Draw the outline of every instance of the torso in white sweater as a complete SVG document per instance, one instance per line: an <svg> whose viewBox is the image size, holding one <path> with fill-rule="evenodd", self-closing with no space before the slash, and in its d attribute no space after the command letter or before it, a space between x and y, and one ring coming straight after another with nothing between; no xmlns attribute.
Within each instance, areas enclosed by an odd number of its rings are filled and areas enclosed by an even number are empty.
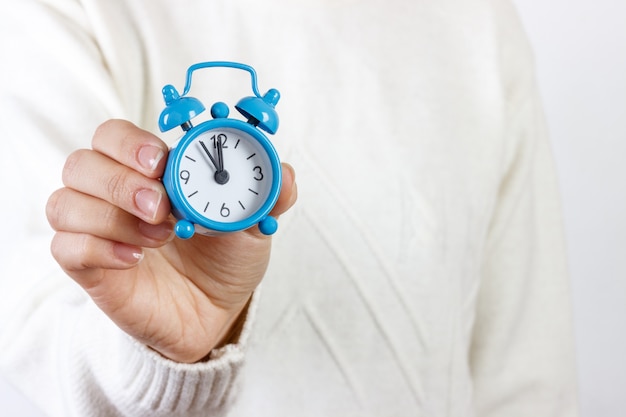
<svg viewBox="0 0 626 417"><path fill-rule="evenodd" d="M215 415L230 412L236 416L569 416L575 413L568 292L555 183L527 45L511 6L505 1L191 1L51 0L10 5L5 29L16 42L2 46L13 59L3 71L10 123L3 122L3 136L13 142L3 157L3 177L18 171L22 180L7 191L18 195L13 206L3 208L3 217L24 215L1 239L7 259L1 270L1 295L10 294L1 317L2 368L10 378L52 416L104 416ZM283 96L277 107L282 126L273 140L283 160L295 165L300 197L295 209L281 218L270 266L240 343L215 353L212 361L195 365L177 365L132 342L97 310L50 259L47 249L49 235L42 204L58 183L64 158L71 149L88 146L94 128L109 117L122 117L156 133L163 84L182 86L188 65L205 60L236 60L255 66L262 89L278 88ZM194 94L208 105L217 99L231 103L250 92L246 74L216 72L194 80Z"/></svg>

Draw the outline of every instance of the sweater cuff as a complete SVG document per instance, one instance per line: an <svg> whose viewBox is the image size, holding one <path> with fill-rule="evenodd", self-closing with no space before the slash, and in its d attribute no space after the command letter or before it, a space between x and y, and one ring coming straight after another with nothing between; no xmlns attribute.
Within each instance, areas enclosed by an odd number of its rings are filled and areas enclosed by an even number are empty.
<svg viewBox="0 0 626 417"><path fill-rule="evenodd" d="M175 414L187 415L191 410L218 411L231 402L235 388L235 381L244 358L242 345L228 345L212 353L209 361L193 364L185 364L172 361L134 340L128 340L127 348L128 362L125 378L120 385L121 390L119 394L125 396L130 410L134 409L131 415L149 413L150 415Z"/></svg>
<svg viewBox="0 0 626 417"><path fill-rule="evenodd" d="M112 367L101 369L101 382L109 387L103 387L114 403L121 407L124 415L143 416L173 416L216 415L225 415L235 398L237 390L237 379L244 361L245 349L255 313L258 296L256 291L249 306L243 327L236 343L226 345L211 352L207 361L191 364L181 363L170 360L125 334L119 342L118 359Z"/></svg>

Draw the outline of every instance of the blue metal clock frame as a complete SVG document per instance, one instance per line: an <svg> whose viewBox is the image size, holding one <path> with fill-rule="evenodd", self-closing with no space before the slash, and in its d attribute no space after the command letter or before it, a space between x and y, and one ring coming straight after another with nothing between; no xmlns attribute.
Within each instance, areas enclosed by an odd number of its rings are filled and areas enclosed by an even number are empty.
<svg viewBox="0 0 626 417"><path fill-rule="evenodd" d="M166 167L162 181L170 199L173 214L178 220L175 229L177 237L185 239L192 237L196 231L205 234L215 234L235 232L247 229L258 224L259 230L266 235L273 234L277 228L277 220L268 215L278 200L282 183L282 173L280 160L274 147L269 140L259 129L274 135L278 127L278 116L274 108L280 97L278 90L271 89L263 96L259 93L255 69L250 66L240 63L224 61L214 61L195 64L189 67L182 96L172 85L166 85L162 91L166 106L159 117L159 127L163 132L178 126L186 133L170 151ZM273 174L269 197L256 212L242 220L234 222L220 222L209 219L194 209L188 202L183 192L178 174L182 156L187 148L199 134L219 128L229 128L243 131L258 141L269 157ZM200 68L225 67L244 70L250 74L254 96L241 99L235 107L246 118L247 122L227 117L229 112L226 104L218 102L212 106L211 113L214 119L201 123L194 127L189 121L205 110L204 105L195 98L186 96L191 87L192 73ZM198 225L204 230L197 230Z"/></svg>
<svg viewBox="0 0 626 417"><path fill-rule="evenodd" d="M211 231L223 233L242 231L266 220L271 210L277 202L282 183L281 166L279 157L274 147L267 137L256 128L248 123L235 119L214 119L202 123L190 129L174 148L170 150L168 160L163 178L163 183L170 199L174 215L177 219L199 225ZM268 198L256 212L241 221L227 223L214 221L206 218L189 204L182 190L178 173L180 169L181 158L187 148L197 136L207 131L221 128L231 128L240 130L250 135L259 142L269 157L273 174ZM186 228L190 226L183 222L177 228L178 237L184 237Z"/></svg>

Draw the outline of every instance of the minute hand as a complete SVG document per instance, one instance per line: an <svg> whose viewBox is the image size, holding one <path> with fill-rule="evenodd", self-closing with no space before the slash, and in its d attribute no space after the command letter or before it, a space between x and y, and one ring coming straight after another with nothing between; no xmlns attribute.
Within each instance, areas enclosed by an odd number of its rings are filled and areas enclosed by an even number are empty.
<svg viewBox="0 0 626 417"><path fill-rule="evenodd" d="M220 168L211 154L211 153L203 141L199 141L200 144L214 166L216 170L216 171L220 171Z"/></svg>
<svg viewBox="0 0 626 417"><path fill-rule="evenodd" d="M218 138L217 148L218 152L217 151L218 159L218 172L220 172L224 171L223 147L222 139L222 135L219 135Z"/></svg>
<svg viewBox="0 0 626 417"><path fill-rule="evenodd" d="M229 173L224 169L223 150L223 145L222 138L226 136L222 135L218 135L217 146L218 162L218 166L217 171L215 174L215 179L217 183L222 184L226 184L229 180Z"/></svg>

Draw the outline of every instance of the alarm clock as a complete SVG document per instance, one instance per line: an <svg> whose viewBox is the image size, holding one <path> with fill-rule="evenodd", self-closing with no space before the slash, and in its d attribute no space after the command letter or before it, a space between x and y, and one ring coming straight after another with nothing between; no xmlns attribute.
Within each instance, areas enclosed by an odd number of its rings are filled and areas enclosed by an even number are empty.
<svg viewBox="0 0 626 417"><path fill-rule="evenodd" d="M277 219L269 215L279 196L282 178L280 161L275 148L263 132L274 134L277 130L279 122L275 107L281 95L275 88L262 95L258 92L256 71L250 66L236 62L216 61L198 63L189 67L182 96L172 84L164 86L162 92L166 106L159 118L159 128L163 133L179 126L184 133L170 149L162 181L171 203L173 214L176 218L175 235L182 239L189 239L196 233L210 236L240 231L257 226L262 234L271 235L278 229ZM230 118L228 104L216 101L210 108L211 119L193 126L191 120L206 109L198 99L188 96L194 71L213 67L224 67L247 71L251 75L253 96L243 98L234 106L245 120Z"/></svg>

